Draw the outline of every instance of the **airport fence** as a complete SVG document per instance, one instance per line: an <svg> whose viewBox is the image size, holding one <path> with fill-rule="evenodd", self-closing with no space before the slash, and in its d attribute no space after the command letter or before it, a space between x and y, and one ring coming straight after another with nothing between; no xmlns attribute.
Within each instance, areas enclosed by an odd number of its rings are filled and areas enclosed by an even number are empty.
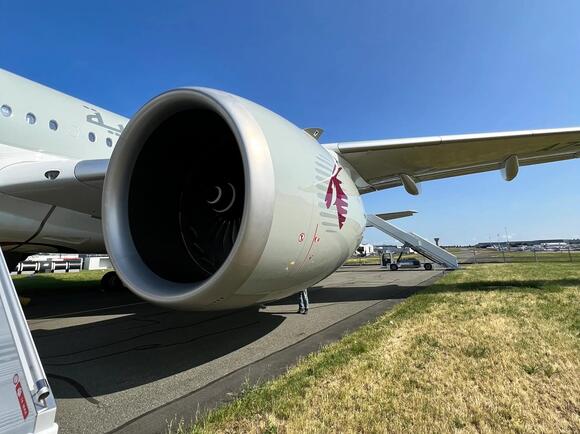
<svg viewBox="0 0 580 434"><path fill-rule="evenodd" d="M446 248L449 252L457 256L459 264L498 263L515 263L552 262L556 263L561 262L578 262L580 265L580 251L569 249L561 251L539 251L525 250L527 251L505 250L501 251L489 249L465 248ZM352 257L347 260L344 265L380 265L380 258L378 255L363 257ZM403 256L404 259L416 258L422 261L426 259L417 254L408 254Z"/></svg>
<svg viewBox="0 0 580 434"><path fill-rule="evenodd" d="M569 249L558 251L543 251L527 250L523 251L505 250L483 249L472 248L456 249L452 248L448 250L455 255L456 255L460 264L495 263L504 263L563 262L580 262L580 251Z"/></svg>

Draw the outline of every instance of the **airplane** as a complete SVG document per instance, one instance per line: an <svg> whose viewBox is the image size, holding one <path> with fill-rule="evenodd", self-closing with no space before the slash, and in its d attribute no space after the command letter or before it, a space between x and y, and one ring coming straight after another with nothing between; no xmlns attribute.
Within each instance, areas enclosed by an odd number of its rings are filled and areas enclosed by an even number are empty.
<svg viewBox="0 0 580 434"><path fill-rule="evenodd" d="M580 128L568 128L320 144L321 129L311 128L305 130L260 105L224 91L199 87L172 89L150 100L129 119L0 69L0 244L8 263L13 264L28 254L43 252L80 253L108 253L118 276L132 292L152 303L179 310L219 310L251 306L286 297L318 282L336 270L361 242L367 220L361 194L401 186L412 196L420 193L421 182L499 169L507 182L516 178L520 167L580 157Z"/></svg>

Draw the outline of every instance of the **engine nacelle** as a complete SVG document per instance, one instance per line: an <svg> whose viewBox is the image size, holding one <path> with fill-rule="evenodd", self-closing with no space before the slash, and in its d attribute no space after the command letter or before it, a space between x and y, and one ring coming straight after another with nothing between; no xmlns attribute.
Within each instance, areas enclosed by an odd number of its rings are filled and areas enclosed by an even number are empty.
<svg viewBox="0 0 580 434"><path fill-rule="evenodd" d="M318 282L338 268L360 242L366 221L359 194L346 169L341 167L336 155L322 147L314 138L276 114L248 100L220 91L202 88L186 88L169 91L151 100L131 120L122 134L112 155L104 184L102 218L106 246L117 273L131 290L148 301L176 309L200 310L236 308L285 297Z"/></svg>

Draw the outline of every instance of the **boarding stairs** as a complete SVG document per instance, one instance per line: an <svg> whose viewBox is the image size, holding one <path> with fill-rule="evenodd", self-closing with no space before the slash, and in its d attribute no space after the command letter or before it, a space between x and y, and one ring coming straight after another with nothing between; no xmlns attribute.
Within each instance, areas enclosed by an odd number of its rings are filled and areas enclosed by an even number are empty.
<svg viewBox="0 0 580 434"><path fill-rule="evenodd" d="M456 256L450 253L444 249L413 233L404 231L376 215L367 215L367 226L371 226L376 228L395 239L401 242L404 246L409 247L430 260L443 266L449 269L458 269L458 262Z"/></svg>
<svg viewBox="0 0 580 434"><path fill-rule="evenodd" d="M56 402L49 385L23 312L3 255L0 249L0 433L30 434L57 434L58 427L55 422Z"/></svg>

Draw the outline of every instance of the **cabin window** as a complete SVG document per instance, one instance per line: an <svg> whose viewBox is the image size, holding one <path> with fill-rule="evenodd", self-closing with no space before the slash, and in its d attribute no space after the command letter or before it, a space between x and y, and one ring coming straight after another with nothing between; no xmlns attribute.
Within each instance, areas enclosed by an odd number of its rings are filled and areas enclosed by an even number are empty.
<svg viewBox="0 0 580 434"><path fill-rule="evenodd" d="M26 122L30 125L34 125L36 122L36 116L32 113L27 113L26 118Z"/></svg>
<svg viewBox="0 0 580 434"><path fill-rule="evenodd" d="M106 137L106 144L108 147L112 147L113 143L112 139L108 137L107 139Z"/></svg>
<svg viewBox="0 0 580 434"><path fill-rule="evenodd" d="M10 106L6 105L2 105L0 108L0 111L4 117L10 117L12 114L12 110Z"/></svg>
<svg viewBox="0 0 580 434"><path fill-rule="evenodd" d="M54 131L56 131L58 129L58 125L57 121L53 120L50 120L49 123L49 128Z"/></svg>
<svg viewBox="0 0 580 434"><path fill-rule="evenodd" d="M96 138L95 133L91 132L88 133L88 138L90 142L95 142Z"/></svg>

